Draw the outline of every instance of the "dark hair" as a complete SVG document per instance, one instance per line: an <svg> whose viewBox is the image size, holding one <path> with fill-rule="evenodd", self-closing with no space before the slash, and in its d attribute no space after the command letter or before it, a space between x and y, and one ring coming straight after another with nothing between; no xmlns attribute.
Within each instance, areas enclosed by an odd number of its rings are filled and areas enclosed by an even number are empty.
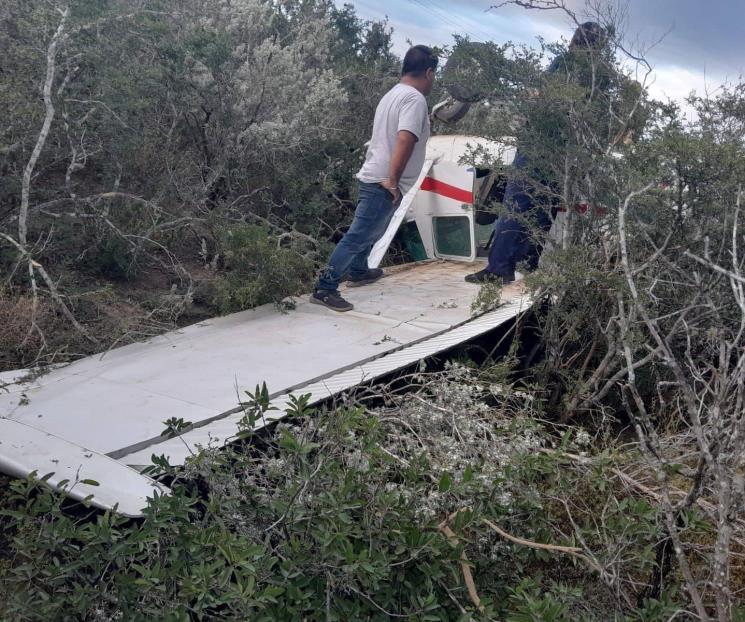
<svg viewBox="0 0 745 622"><path fill-rule="evenodd" d="M608 40L609 34L604 28L597 23L589 21L582 24L577 28L570 43L570 47L582 47L596 49L603 47Z"/></svg>
<svg viewBox="0 0 745 622"><path fill-rule="evenodd" d="M438 63L438 58L431 48L423 45L417 45L410 48L404 57L402 68L402 75L412 75L418 77L422 77L428 69L436 70Z"/></svg>

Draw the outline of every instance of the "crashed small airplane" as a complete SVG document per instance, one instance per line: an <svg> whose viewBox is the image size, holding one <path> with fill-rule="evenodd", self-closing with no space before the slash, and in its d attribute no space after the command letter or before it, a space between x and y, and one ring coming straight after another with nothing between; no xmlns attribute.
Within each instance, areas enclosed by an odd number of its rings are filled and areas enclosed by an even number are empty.
<svg viewBox="0 0 745 622"><path fill-rule="evenodd" d="M77 499L133 517L141 515L149 496L169 493L165 486L141 473L155 455L165 455L172 465L180 465L199 447L221 447L235 439L244 413L237 407L236 393L265 382L271 391L273 409L257 428L283 415L292 397L309 393L313 404L390 373L469 340L517 317L532 305L517 283L504 288L501 307L479 315L471 315L471 304L480 289L463 278L483 256L493 230L479 209L502 184L501 171L461 163L472 148L479 147L494 162L511 163L514 149L478 137L442 135L429 139L425 166L416 185L404 197L389 228L371 253L370 266L377 267L399 229L407 230L415 240L410 250L419 261L390 269L383 280L348 293L356 310L340 315L309 304L306 296L298 298L292 312L282 313L270 305L200 323L78 361L34 378L23 372L0 375L0 471L13 476L49 475L46 483ZM177 438L163 436L164 421L174 418L187 423Z"/></svg>

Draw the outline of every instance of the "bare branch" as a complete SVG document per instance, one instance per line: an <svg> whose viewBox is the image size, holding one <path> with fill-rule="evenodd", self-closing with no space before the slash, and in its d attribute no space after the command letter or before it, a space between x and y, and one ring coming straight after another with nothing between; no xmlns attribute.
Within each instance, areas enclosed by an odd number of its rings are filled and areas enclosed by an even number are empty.
<svg viewBox="0 0 745 622"><path fill-rule="evenodd" d="M30 189L31 179L38 160L46 142L55 114L54 105L52 99L52 90L56 72L56 58L59 44L64 32L69 12L69 7L65 7L61 13L62 17L55 33L47 49L47 64L46 77L43 89L43 95L45 106L45 118L34 148L30 158L25 168L22 183L20 211L18 225L18 241L25 250L27 243L27 223L30 195Z"/></svg>
<svg viewBox="0 0 745 622"><path fill-rule="evenodd" d="M28 251L19 243L7 234L0 232L0 236L17 249L21 255L27 259L29 263L30 271L37 271L46 284L51 296L61 309L63 313L75 328L90 341L94 343L99 343L76 319L73 314L60 295L54 282L41 264L34 260ZM32 280L34 293L36 296L36 291L35 280Z"/></svg>

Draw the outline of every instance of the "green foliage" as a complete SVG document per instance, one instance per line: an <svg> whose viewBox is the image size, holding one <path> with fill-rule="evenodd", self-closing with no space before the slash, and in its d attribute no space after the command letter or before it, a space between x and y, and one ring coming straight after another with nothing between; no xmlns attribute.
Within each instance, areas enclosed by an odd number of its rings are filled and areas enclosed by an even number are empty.
<svg viewBox="0 0 745 622"><path fill-rule="evenodd" d="M501 297L502 285L497 282L487 282L480 287L477 295L474 299L471 305L471 314L482 314L492 310L498 307L501 301Z"/></svg>
<svg viewBox="0 0 745 622"><path fill-rule="evenodd" d="M126 242L119 237L110 235L103 238L94 249L92 253L89 261L95 266L95 270L102 276L114 281L124 280L131 276L130 270L131 264L131 258L130 249Z"/></svg>
<svg viewBox="0 0 745 622"><path fill-rule="evenodd" d="M618 61L619 49L605 48L595 56L557 44L538 50L455 39L452 74L486 96L454 131L514 139L531 164L520 172L538 201L567 208L565 239L544 253L544 265L528 282L549 305L537 313L546 357L527 380L536 389L531 401L487 382L509 377L503 366L475 380L454 365L447 379L373 415L351 407L311 417L307 399L297 398L288 408L291 420L264 438L253 427L274 408L265 385L247 394L239 446L224 452L197 449L183 471L154 456L152 471L170 477L175 494L153 501L143 521L129 522L114 514L70 512L60 498L30 479L2 487L0 541L0 619L302 619L385 620L393 614L415 620L670 620L687 605L675 571L649 587L666 534L659 507L618 487L613 465L615 428L596 429L608 453L564 461L562 451L593 453L581 435L547 430L535 421L546 412L564 419L592 414L629 416L623 344L638 361L654 350L638 316L622 331L618 324L632 297L620 262L619 209L628 199L628 255L635 264L639 295L652 311L663 338L701 388L742 349L721 350L742 328L730 282L690 259L691 254L729 266L734 256L735 203L744 179L745 87L724 88L715 99L691 98L699 118L687 124L673 105L651 102ZM142 275L191 283L190 270L217 273L214 305L225 313L283 300L309 287L323 243L351 218L351 185L379 96L398 79L388 24L361 21L350 4L340 8L325 0L157 0L145 6L132 0L74 0L53 83L56 114L32 181L28 244L81 318L115 340L122 334L100 323L101 310L122 301L107 299L98 307L73 293L74 285L96 277L133 284ZM8 0L0 4L0 47L4 52L0 102L0 231L15 235L22 176L45 113L38 96L46 71L45 49L60 20L53 4ZM48 296L32 299L27 269L16 270L16 252L0 244L0 270L9 284L0 291L0 364L5 367L80 354ZM636 367L634 385L650 410L649 432L673 410L673 426L684 426L668 362L658 357ZM484 517L529 540L580 546L617 580L612 589L576 559L509 543L484 526ZM714 535L695 505L675 514L682 539L703 560ZM704 412L715 393L726 397L708 414L715 424L696 438L714 439L715 463L726 466L729 429L714 418L728 408L726 394L709 386L699 404ZM466 595L459 559L467 554L485 609L479 614ZM692 467L674 455L660 472L674 482L687 477ZM500 292L487 286L477 300L478 311L494 308ZM164 436L179 436L189 423L177 418L165 422ZM451 522L458 542L442 536L440 522L464 507ZM636 609L619 596L619 585L631 592ZM629 193L653 182L650 190L631 199ZM701 586L711 576L696 566ZM573 210L580 202L591 205L586 214ZM619 456L638 465L638 454Z"/></svg>
<svg viewBox="0 0 745 622"><path fill-rule="evenodd" d="M507 622L568 622L574 619L567 615L567 607L550 592L545 592L531 580L526 580L516 587L510 597L512 610L507 618Z"/></svg>
<svg viewBox="0 0 745 622"><path fill-rule="evenodd" d="M268 412L278 410L271 403L271 398L265 382L261 386L257 385L254 392L246 391L247 401L239 403L244 413L244 417L239 424L239 432L238 437L242 439L252 438L256 424L267 425L265 416ZM306 410L310 395L304 395L299 398L292 395L290 406L286 412L288 415L304 417L310 413Z"/></svg>
<svg viewBox="0 0 745 622"><path fill-rule="evenodd" d="M209 288L215 275L203 266L224 249L235 257L235 248L222 237L230 222L268 219L275 234L299 232L313 239L318 254L352 217L354 174L360 164L378 97L397 80L398 59L391 52L391 31L385 24L360 20L350 6L340 9L325 0L266 1L160 0L144 4L133 0L74 0L57 57L53 86L55 114L32 179L28 238L36 260L46 267L64 298L74 300L78 283L114 282L127 291L121 306L129 306L130 294L143 290L156 299L167 293L175 282L180 290ZM45 109L39 95L47 72L46 49L61 19L54 5L12 0L0 3L0 48L4 49L0 100L0 231L16 237L22 175L42 126ZM214 262L221 284L220 308L229 311L280 299L308 280L309 269L289 251L292 243L275 252L260 239L252 259L262 262L276 256L288 275L257 276L235 264L223 274L221 262ZM31 288L27 269L13 270L16 252L0 241L0 270L13 296L25 296ZM45 344L31 356L60 363L67 355ZM95 333L94 321L117 304L97 309L79 319ZM88 346L69 333L70 352L82 353ZM185 305L156 330L171 328ZM122 334L103 330L105 342L114 343ZM26 364L26 355L6 364L11 368ZM21 343L13 343L10 351L22 351ZM198 261L206 247L211 258Z"/></svg>
<svg viewBox="0 0 745 622"><path fill-rule="evenodd" d="M217 279L216 305L222 314L248 309L271 301L279 306L286 297L301 294L309 285L314 274L314 263L302 255L293 245L285 247L263 227L252 225L238 225L225 229L219 235L219 252L223 256L226 273Z"/></svg>
<svg viewBox="0 0 745 622"><path fill-rule="evenodd" d="M386 620L395 615L421 621L478 620L542 621L667 620L670 605L645 606L646 617L625 611L594 573L568 558L507 543L482 523L484 517L519 537L573 546L581 535L602 563L623 563L622 570L640 577L640 565L659 536L650 504L634 501L616 503L603 458L591 468L576 468L560 454L536 451L551 444L553 438L520 407L520 397L506 397L488 408L481 400L489 396L471 373L456 365L415 396L404 398L395 412L344 408L315 414L307 408L307 397L298 397L287 411L292 418L269 433L252 435L255 444L199 451L181 471L154 456L154 471L170 475L173 495L152 500L142 520L130 521L115 514L63 510L62 499L35 480L15 481L0 492L1 539L5 544L0 558L1 618L11 620L85 619L254 620ZM260 385L243 403L249 425L269 409L269 389ZM468 556L484 610L480 613L468 598L459 561L462 551ZM456 510L465 509L449 522L459 541L450 542L437 526ZM578 531L572 536L560 499L569 502ZM187 422L168 421L168 433L177 433ZM607 519L601 526L594 519L601 510Z"/></svg>

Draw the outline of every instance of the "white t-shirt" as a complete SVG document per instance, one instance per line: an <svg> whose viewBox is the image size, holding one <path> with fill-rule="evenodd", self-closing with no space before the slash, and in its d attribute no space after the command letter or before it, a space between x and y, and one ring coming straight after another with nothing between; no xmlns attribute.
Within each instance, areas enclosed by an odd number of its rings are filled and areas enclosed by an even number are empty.
<svg viewBox="0 0 745 622"><path fill-rule="evenodd" d="M430 134L430 125L427 102L423 94L412 86L399 83L395 86L380 100L375 113L372 136L368 146L365 162L356 177L361 181L368 183L379 183L389 177L391 159L399 130L406 130L418 137L412 154L400 178L399 185L401 192L405 194L415 183L424 164L427 140Z"/></svg>

